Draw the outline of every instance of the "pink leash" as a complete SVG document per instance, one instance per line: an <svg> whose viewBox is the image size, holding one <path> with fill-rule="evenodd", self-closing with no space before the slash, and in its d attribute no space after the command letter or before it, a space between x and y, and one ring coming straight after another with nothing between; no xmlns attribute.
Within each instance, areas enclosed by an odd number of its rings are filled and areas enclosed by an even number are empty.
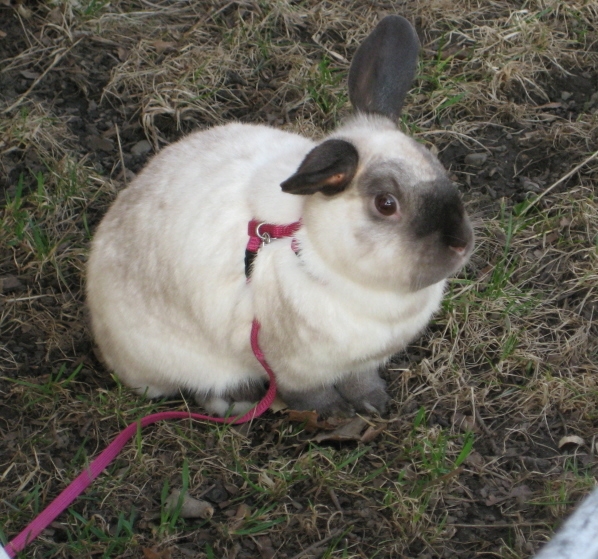
<svg viewBox="0 0 598 559"><path fill-rule="evenodd" d="M127 426L91 464L56 497L53 502L36 517L22 532L9 542L4 551L7 556L11 558L21 551L33 540L85 490L111 462L119 453L124 446L139 429L163 420L180 419L187 419L206 420L219 423L234 424L240 424L248 422L261 415L271 406L276 394L276 386L274 373L266 361L258 343L258 338L260 323L255 319L252 324L251 337L251 347L256 357L268 374L270 383L267 392L257 406L242 416L229 417L225 418L208 416L196 413L171 411L152 414L144 417L140 420ZM2 558L2 550L0 546L0 559Z"/></svg>
<svg viewBox="0 0 598 559"><path fill-rule="evenodd" d="M224 418L208 416L196 413L171 411L152 414L144 417L138 421L127 426L91 464L44 509L25 529L9 542L4 550L0 545L0 559L7 557L12 558L32 541L76 499L99 475L112 461L126 444L139 429L163 420L180 419L204 420L228 424L240 424L248 422L260 416L270 407L276 395L276 385L274 373L268 364L258 342L260 323L254 319L252 325L250 340L253 353L269 376L269 387L263 399L251 410L244 415ZM299 227L299 223L283 226L264 224L251 220L248 228L249 238L248 249L255 253L264 241L264 233L272 239L293 235Z"/></svg>

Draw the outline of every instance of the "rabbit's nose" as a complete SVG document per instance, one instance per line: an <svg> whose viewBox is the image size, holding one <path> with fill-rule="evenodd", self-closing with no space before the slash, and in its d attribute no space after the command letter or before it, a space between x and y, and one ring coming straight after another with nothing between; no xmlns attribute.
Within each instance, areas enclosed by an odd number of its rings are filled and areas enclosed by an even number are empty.
<svg viewBox="0 0 598 559"><path fill-rule="evenodd" d="M458 226L457 230L453 232L445 238L446 246L457 255L460 257L466 256L472 248L474 240L473 230L467 218L464 218Z"/></svg>

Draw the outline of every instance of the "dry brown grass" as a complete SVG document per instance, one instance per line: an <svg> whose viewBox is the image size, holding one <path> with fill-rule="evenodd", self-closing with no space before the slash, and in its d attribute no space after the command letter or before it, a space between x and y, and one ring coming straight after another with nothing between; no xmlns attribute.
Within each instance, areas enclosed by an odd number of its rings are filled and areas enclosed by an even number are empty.
<svg viewBox="0 0 598 559"><path fill-rule="evenodd" d="M138 400L113 381L94 358L86 326L82 287L89 234L128 175L121 168L139 163L128 157L131 146L145 136L157 147L192 128L230 121L266 122L319 137L349 112L344 83L351 55L382 14L398 11L416 23L424 47L419 74L402 125L438 152L460 184L478 224L478 248L470 266L452 285L442 312L425 335L390 366L387 375L394 402L385 432L369 443L314 444L301 427L274 413L245 430L186 423L160 425L130 444L107 473L29 549L34 557L138 557L152 547L176 557L293 557L308 547L312 557L528 557L545 540L575 501L597 482L598 376L598 197L598 158L589 159L598 144L598 103L588 87L598 79L598 9L592 1L416 0L370 4L358 1L320 2L179 2L132 0L104 5L83 1L3 9L21 32L21 49L6 60L0 74L17 83L23 70L35 73L19 91L5 88L0 126L0 171L9 177L0 230L0 277L17 276L22 286L0 293L0 437L0 509L5 537L19 531L124 425L158 408L186 407L186 403L154 404ZM161 506L162 490L187 484L195 497L203 495L217 505L213 520L172 522ZM57 103L53 90L66 80L85 102L100 104L96 112L89 108L84 124L99 127L92 134L114 142L114 151L99 154L85 144L88 130L73 122L73 105ZM463 164L463 155L483 151L489 160L482 169ZM586 443L578 448L558 449L564 434L579 434ZM94 71L111 66L100 91ZM575 105L563 98L562 92L572 93Z"/></svg>

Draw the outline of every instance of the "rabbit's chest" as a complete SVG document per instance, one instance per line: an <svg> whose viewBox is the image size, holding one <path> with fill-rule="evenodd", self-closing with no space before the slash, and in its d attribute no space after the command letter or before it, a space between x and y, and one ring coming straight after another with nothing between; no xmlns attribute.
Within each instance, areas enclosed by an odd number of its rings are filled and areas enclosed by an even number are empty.
<svg viewBox="0 0 598 559"><path fill-rule="evenodd" d="M370 305L365 301L355 303L323 285L314 284L308 289L291 286L287 289L271 289L262 313L257 307L264 330L264 349L270 363L278 374L283 374L288 385L302 386L324 384L349 373L356 373L375 369L408 344L423 329L438 306L442 295L441 288L427 297L417 298L394 314L379 301L372 301ZM387 307L392 307L395 301L387 300ZM382 307L377 313L376 306Z"/></svg>

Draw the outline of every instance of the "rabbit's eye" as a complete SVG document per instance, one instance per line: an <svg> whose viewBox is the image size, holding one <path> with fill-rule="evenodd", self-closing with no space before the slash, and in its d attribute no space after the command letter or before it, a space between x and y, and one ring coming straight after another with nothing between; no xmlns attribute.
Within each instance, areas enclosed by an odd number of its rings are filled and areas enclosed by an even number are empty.
<svg viewBox="0 0 598 559"><path fill-rule="evenodd" d="M377 212L384 216L390 216L396 213L399 205L397 200L392 194L388 193L380 193L375 196L374 203Z"/></svg>

